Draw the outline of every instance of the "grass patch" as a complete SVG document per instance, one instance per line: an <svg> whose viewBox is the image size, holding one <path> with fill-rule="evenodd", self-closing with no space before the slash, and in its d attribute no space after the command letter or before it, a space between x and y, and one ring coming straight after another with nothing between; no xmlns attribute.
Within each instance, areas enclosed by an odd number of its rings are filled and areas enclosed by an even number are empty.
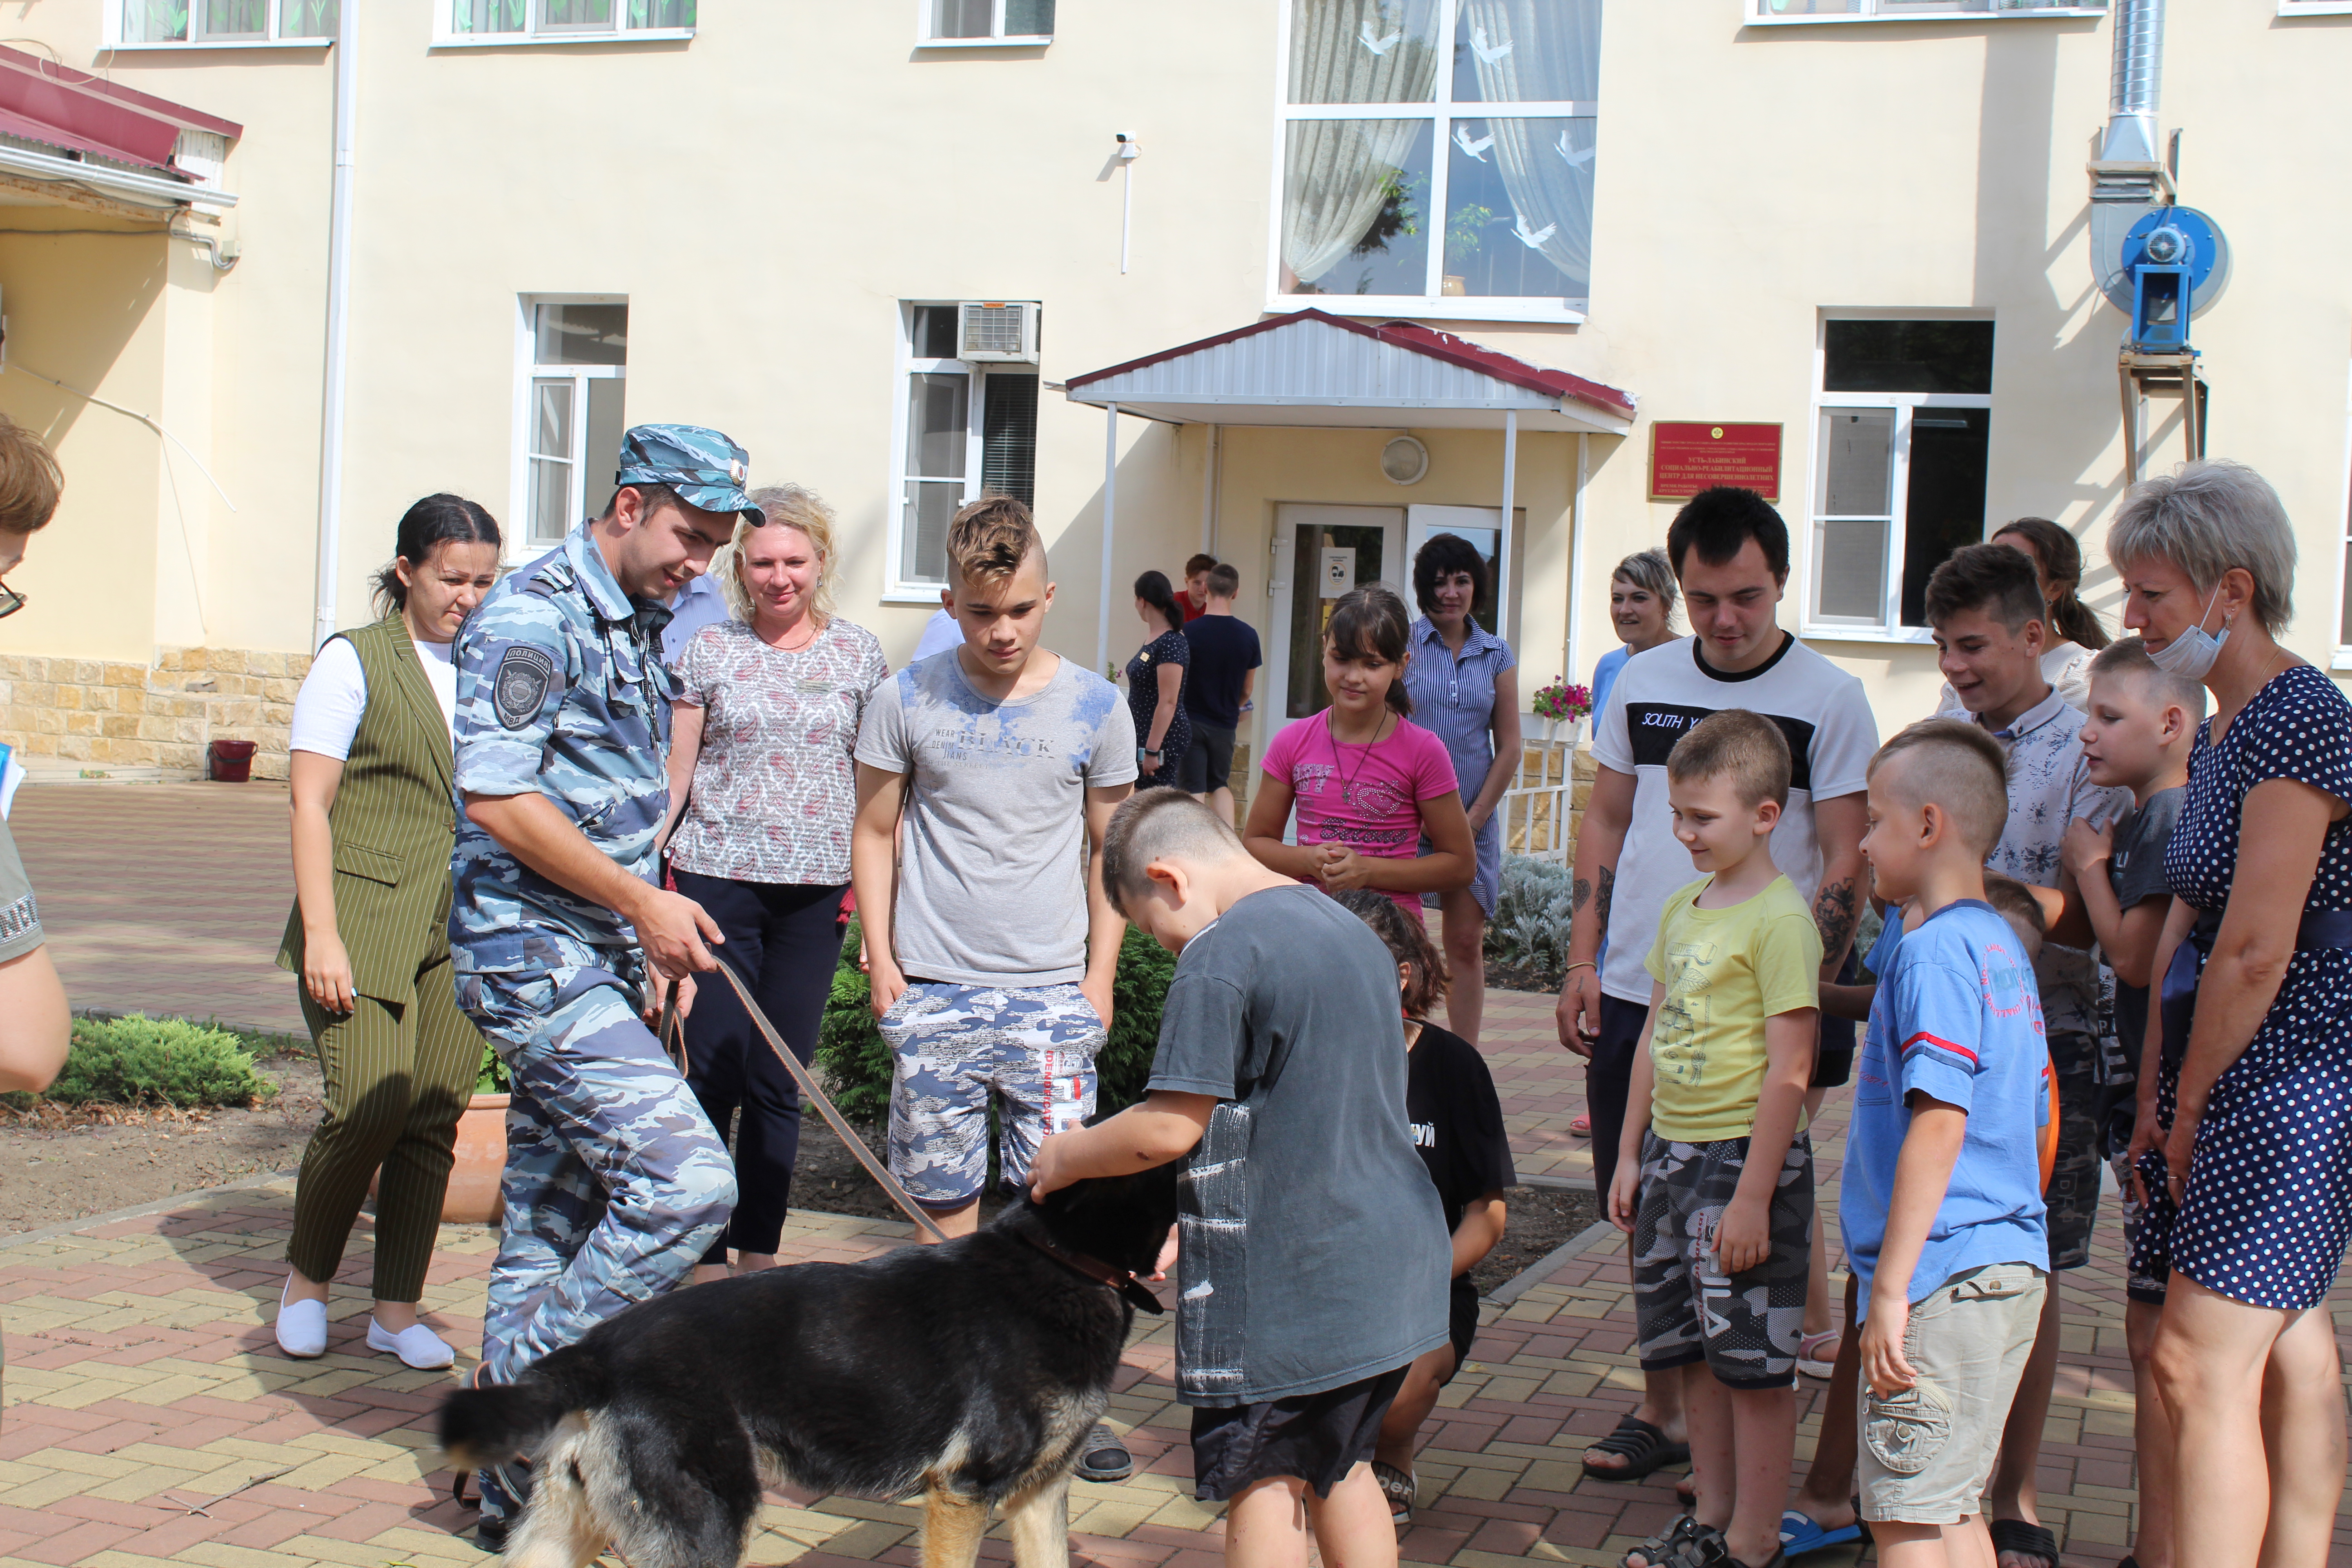
<svg viewBox="0 0 2352 1568"><path fill-rule="evenodd" d="M42 1100L63 1105L109 1104L188 1109L253 1106L276 1097L279 1086L255 1069L256 1051L287 1037L247 1036L180 1018L153 1019L136 1013L118 1017L76 1017L68 1054L56 1082L40 1094L15 1093L0 1097L11 1109L28 1110Z"/></svg>

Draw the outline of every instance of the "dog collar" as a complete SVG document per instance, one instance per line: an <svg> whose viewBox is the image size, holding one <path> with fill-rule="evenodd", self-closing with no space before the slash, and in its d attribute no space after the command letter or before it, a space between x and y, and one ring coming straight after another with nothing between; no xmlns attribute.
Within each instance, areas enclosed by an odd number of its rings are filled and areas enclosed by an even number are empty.
<svg viewBox="0 0 2352 1568"><path fill-rule="evenodd" d="M1162 1315L1165 1310L1156 1296L1129 1272L1117 1270L1092 1257L1069 1251L1045 1238L1025 1234L1024 1239L1057 1263L1087 1279L1114 1290L1137 1310L1154 1315Z"/></svg>

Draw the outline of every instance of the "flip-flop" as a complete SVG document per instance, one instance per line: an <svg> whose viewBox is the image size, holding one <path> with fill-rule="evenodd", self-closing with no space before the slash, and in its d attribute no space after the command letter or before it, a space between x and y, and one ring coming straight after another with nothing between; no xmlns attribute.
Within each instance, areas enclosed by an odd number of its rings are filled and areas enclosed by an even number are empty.
<svg viewBox="0 0 2352 1568"><path fill-rule="evenodd" d="M1864 1535L1859 1523L1833 1529L1825 1528L1801 1510L1784 1510L1779 1535L1784 1557L1793 1558L1828 1548L1860 1541Z"/></svg>
<svg viewBox="0 0 2352 1568"><path fill-rule="evenodd" d="M1571 1119L1568 1128L1572 1135L1580 1137L1591 1137L1592 1130L1591 1121L1589 1114L1580 1114Z"/></svg>
<svg viewBox="0 0 2352 1568"><path fill-rule="evenodd" d="M1691 1455L1687 1443L1670 1441L1661 1428L1627 1413L1609 1436L1589 1446L1582 1466L1584 1475L1610 1482L1631 1481L1642 1479L1664 1466L1687 1463ZM1595 1468L1590 1459L1592 1453L1604 1453L1624 1457L1627 1462L1622 1468Z"/></svg>
<svg viewBox="0 0 2352 1568"><path fill-rule="evenodd" d="M1417 1478L1411 1472L1382 1461L1375 1460L1370 1464L1371 1472L1390 1506L1392 1522L1400 1524L1409 1523L1417 1494Z"/></svg>
<svg viewBox="0 0 2352 1568"><path fill-rule="evenodd" d="M1994 1520L1990 1522L1990 1532L1997 1553L2005 1552L2042 1558L2053 1568L2059 1568L2060 1563L2057 1541L2053 1532L2042 1526L2021 1520Z"/></svg>
<svg viewBox="0 0 2352 1568"><path fill-rule="evenodd" d="M1833 1374L1835 1360L1842 1342L1842 1331L1833 1329L1801 1336L1796 1369L1804 1375L1822 1380L1829 1380Z"/></svg>

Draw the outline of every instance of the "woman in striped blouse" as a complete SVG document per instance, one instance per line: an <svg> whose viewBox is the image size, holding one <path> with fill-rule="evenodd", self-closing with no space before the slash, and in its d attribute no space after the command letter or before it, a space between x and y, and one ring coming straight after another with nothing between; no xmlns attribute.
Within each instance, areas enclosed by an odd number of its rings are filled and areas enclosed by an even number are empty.
<svg viewBox="0 0 2352 1568"><path fill-rule="evenodd" d="M327 1296L362 1200L381 1166L368 1346L420 1369L451 1365L455 1353L416 1314L452 1163L456 1128L479 1072L484 1042L456 1004L446 928L455 818L451 732L457 693L451 645L459 627L497 578L499 526L478 504L437 494L412 505L397 528L397 556L377 579L378 622L331 637L319 653L295 702L290 745L292 840L297 900L278 962L301 975L301 1005L321 1063L327 1114L304 1152L276 1339L289 1355L315 1358L327 1348Z"/></svg>

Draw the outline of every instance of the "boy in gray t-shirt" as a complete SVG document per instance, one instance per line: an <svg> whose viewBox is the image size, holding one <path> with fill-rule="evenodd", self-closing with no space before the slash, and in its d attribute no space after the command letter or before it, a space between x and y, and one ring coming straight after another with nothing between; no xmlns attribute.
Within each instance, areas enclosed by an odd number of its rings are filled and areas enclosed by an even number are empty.
<svg viewBox="0 0 2352 1568"><path fill-rule="evenodd" d="M950 1237L971 1232L989 1162L989 1106L998 1105L1003 1176L1017 1186L1040 1138L1090 1115L1096 1098L1095 1057L1108 1032L1113 973L1124 926L1086 869L1112 813L1138 773L1132 722L1115 689L1099 677L1036 646L1052 593L1043 547L1024 506L1006 497L968 506L951 524L947 548L953 586L942 596L965 631L963 644L899 672L872 693L856 748L858 805L852 842L853 882L866 933L873 1006L895 1061L888 1147L892 1171Z"/></svg>
<svg viewBox="0 0 2352 1568"><path fill-rule="evenodd" d="M1033 1165L1034 1194L1190 1156L1180 1189L1177 1384L1190 1406L1197 1497L1227 1500L1228 1560L1238 1534L1274 1539L1311 1523L1331 1562L1347 1542L1391 1536L1389 1505L1369 1467L1383 1418L1414 1359L1447 1342L1452 1246L1439 1196L1415 1148L1408 1115L1397 963L1383 942L1345 907L1256 863L1226 822L1177 791L1149 790L1115 816L1102 857L1108 893L1138 927L1181 955L1166 1002L1147 1100L1095 1126L1048 1138Z"/></svg>

